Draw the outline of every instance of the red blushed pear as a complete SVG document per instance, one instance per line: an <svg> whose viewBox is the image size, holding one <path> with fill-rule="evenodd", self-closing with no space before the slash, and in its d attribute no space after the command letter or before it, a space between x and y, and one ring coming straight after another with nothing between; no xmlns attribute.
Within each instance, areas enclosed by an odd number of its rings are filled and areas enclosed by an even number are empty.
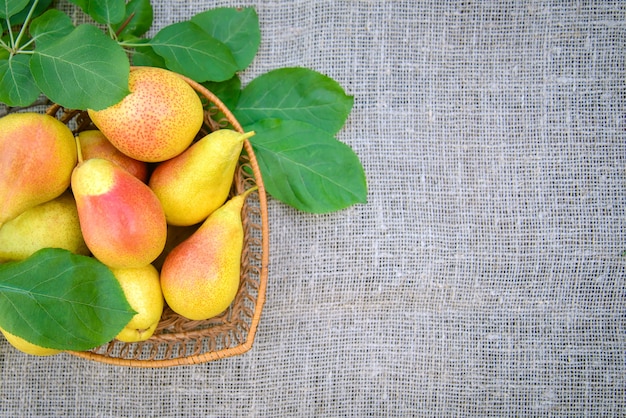
<svg viewBox="0 0 626 418"><path fill-rule="evenodd" d="M93 158L101 158L109 160L116 163L128 171L146 184L148 177L148 163L136 160L124 154L115 147L106 137L103 133L97 130L82 131L78 135L83 159L86 160Z"/></svg>
<svg viewBox="0 0 626 418"><path fill-rule="evenodd" d="M71 173L77 162L77 152L73 134L67 126L52 116L35 113L13 113L0 118L0 226L31 208L60 196L69 186Z"/></svg>
<svg viewBox="0 0 626 418"><path fill-rule="evenodd" d="M159 256L165 246L167 229L164 212L157 198L147 185L113 162L99 158L93 158L79 163L72 173L71 184L76 201L80 225L85 242L92 253L98 260L112 268L138 268L149 264Z"/></svg>
<svg viewBox="0 0 626 418"><path fill-rule="evenodd" d="M191 320L203 320L216 316L228 308L233 301L239 288L241 259L244 235L241 212L246 196L257 188L247 189L244 193L234 197L210 215L203 223L196 232L173 249L167 256L162 267L160 279L163 295L170 309Z"/></svg>
<svg viewBox="0 0 626 418"><path fill-rule="evenodd" d="M129 74L129 94L117 104L102 110L87 109L91 120L113 145L123 153L137 160L148 162L160 162L171 158L183 152L191 143L199 131L204 121L204 116L202 103L197 93L186 81L177 74L168 70L150 67L136 67Z"/></svg>

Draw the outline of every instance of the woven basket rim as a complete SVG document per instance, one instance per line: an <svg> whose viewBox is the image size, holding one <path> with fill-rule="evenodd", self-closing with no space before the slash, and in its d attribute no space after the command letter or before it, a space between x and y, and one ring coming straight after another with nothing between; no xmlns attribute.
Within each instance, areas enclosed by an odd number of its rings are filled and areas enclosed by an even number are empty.
<svg viewBox="0 0 626 418"><path fill-rule="evenodd" d="M71 355L98 362L114 365L130 367L156 368L198 364L243 354L252 348L264 305L267 284L269 261L269 230L266 193L258 163L253 149L248 139L243 143L243 148L249 160L249 164L257 190L261 231L261 253L259 279L253 313L244 340L235 346L221 348L216 350L173 358L159 359L147 359L114 357L94 351L66 351ZM220 111L233 128L240 133L244 133L242 126L233 114L217 96L201 84L181 74L176 74L184 80L199 94L207 100ZM53 116L62 108L57 104L53 104L45 112ZM243 192L243 186L234 181L238 193ZM131 66L131 71L140 67ZM76 113L70 113L69 120ZM138 344L136 343L128 343L127 345ZM211 123L210 119L204 122Z"/></svg>

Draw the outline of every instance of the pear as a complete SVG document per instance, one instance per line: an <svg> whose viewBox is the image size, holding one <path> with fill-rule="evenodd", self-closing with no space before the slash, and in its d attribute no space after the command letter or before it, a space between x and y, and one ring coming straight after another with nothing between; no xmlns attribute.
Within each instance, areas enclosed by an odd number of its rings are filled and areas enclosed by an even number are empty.
<svg viewBox="0 0 626 418"><path fill-rule="evenodd" d="M0 229L0 262L23 260L42 248L62 248L79 255L89 255L90 253L84 241L80 227L75 200L70 192L67 191L60 196L50 201L41 204L27 210L3 225Z"/></svg>
<svg viewBox="0 0 626 418"><path fill-rule="evenodd" d="M200 225L196 224L197 225L185 226L181 226L167 225L167 237L165 247L161 254L152 263L159 272L167 256L172 249L196 232L196 231Z"/></svg>
<svg viewBox="0 0 626 418"><path fill-rule="evenodd" d="M165 211L167 222L172 225L183 226L192 225L203 221L215 210L224 204L230 191L237 162L245 140L254 135L254 131L243 134L229 129L223 129L211 133L199 140L178 156L157 166L152 174L148 183L159 199Z"/></svg>
<svg viewBox="0 0 626 418"><path fill-rule="evenodd" d="M245 198L256 186L231 199L208 217L194 234L173 249L165 259L160 276L162 291L166 302L173 311L191 320L202 320L214 317L227 309L237 295L240 279L240 269L244 235L241 216L241 212Z"/></svg>
<svg viewBox="0 0 626 418"><path fill-rule="evenodd" d="M73 134L67 126L52 116L35 113L13 113L0 118L0 226L30 208L53 199L62 194L69 186L71 173L77 162L77 153Z"/></svg>
<svg viewBox="0 0 626 418"><path fill-rule="evenodd" d="M163 312L164 302L159 279L159 273L153 265L149 264L143 267L123 269L110 269L118 281L130 306L137 312L124 328L115 338L124 342L134 342L143 341L151 337L155 331Z"/></svg>
<svg viewBox="0 0 626 418"><path fill-rule="evenodd" d="M148 179L148 164L142 161L136 160L124 154L116 148L112 144L103 133L97 130L87 130L79 133L78 136L83 159L98 158L106 159L116 163L127 170L136 177L145 183Z"/></svg>
<svg viewBox="0 0 626 418"><path fill-rule="evenodd" d="M167 227L164 213L157 198L149 187L127 171L111 161L99 158L93 158L79 163L72 173L71 185L76 201L80 224L85 242L95 258L111 268L137 268L151 263L163 250L166 240Z"/></svg>
<svg viewBox="0 0 626 418"><path fill-rule="evenodd" d="M123 153L137 160L149 162L157 162L169 159L183 152L192 142L202 126L204 119L203 105L198 95L192 87L176 73L165 69L149 67L138 67L131 71L129 77L129 94L116 104L102 110L88 109L88 114L95 125L108 139L111 143Z"/></svg>
<svg viewBox="0 0 626 418"><path fill-rule="evenodd" d="M15 348L24 353L32 355L41 356L48 356L57 354L62 352L61 350L44 347L34 344L1 328L0 327L0 331L4 336L9 343Z"/></svg>

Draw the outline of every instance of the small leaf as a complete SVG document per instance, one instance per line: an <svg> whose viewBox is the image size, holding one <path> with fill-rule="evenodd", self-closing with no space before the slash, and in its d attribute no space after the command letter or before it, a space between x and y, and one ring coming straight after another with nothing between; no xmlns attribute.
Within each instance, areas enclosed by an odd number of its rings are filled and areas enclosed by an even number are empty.
<svg viewBox="0 0 626 418"><path fill-rule="evenodd" d="M66 36L35 50L30 63L30 69L38 86L53 101L65 107L76 109L84 109L88 108L99 110L110 106L120 101L128 92L128 79L130 65L124 50L114 41L94 26L86 24L79 26Z"/></svg>
<svg viewBox="0 0 626 418"><path fill-rule="evenodd" d="M25 9L29 2L29 0L0 0L0 18L5 18L10 17L20 12Z"/></svg>
<svg viewBox="0 0 626 418"><path fill-rule="evenodd" d="M31 35L35 40L38 47L43 47L45 44L63 37L69 34L74 28L74 26L70 18L64 13L56 9L50 9L32 21L29 29Z"/></svg>
<svg viewBox="0 0 626 418"><path fill-rule="evenodd" d="M133 65L138 66L148 66L162 68L167 68L165 61L160 55L156 54L153 49L149 46L143 46L141 47L135 47L132 56Z"/></svg>
<svg viewBox="0 0 626 418"><path fill-rule="evenodd" d="M184 75L198 82L211 81L223 81L231 78L237 70L235 61L228 47L202 30L195 24L189 21L184 21L164 27L156 34L150 43L155 52L164 58L167 68Z"/></svg>
<svg viewBox="0 0 626 418"><path fill-rule="evenodd" d="M125 0L68 0L78 6L87 14L93 18L96 22L104 24L113 24L118 23L125 18L124 17L126 5L125 4Z"/></svg>
<svg viewBox="0 0 626 418"><path fill-rule="evenodd" d="M353 104L353 98L346 95L344 91L336 81L326 76L312 70L304 68L281 68L264 74L251 81L243 90L238 104L234 112L241 124L248 124L266 118L277 118L287 120L297 120L314 125L334 135L342 128Z"/></svg>
<svg viewBox="0 0 626 418"><path fill-rule="evenodd" d="M229 47L237 64L238 70L243 70L251 63L257 52L260 44L261 37L258 17L254 8L231 8L224 7L207 10L192 17L191 21L196 24L209 34Z"/></svg>
<svg viewBox="0 0 626 418"><path fill-rule="evenodd" d="M257 132L250 140L255 152L267 191L275 198L302 211L316 213L325 213L339 210L356 203L366 203L367 189L365 174L359 159L351 148L337 140L330 134L309 124L293 120L265 119L244 127L245 131Z"/></svg>
<svg viewBox="0 0 626 418"><path fill-rule="evenodd" d="M126 5L126 9L124 19L119 23L113 26L113 30L118 31L118 38L124 40L144 35L149 30L152 25L153 19L153 9L150 0L131 0ZM119 31L121 27L125 22L125 25L121 31Z"/></svg>
<svg viewBox="0 0 626 418"><path fill-rule="evenodd" d="M27 106L34 102L41 92L35 83L29 68L30 55L14 55L5 60L0 61L0 101L10 106Z"/></svg>
<svg viewBox="0 0 626 418"><path fill-rule="evenodd" d="M104 24L114 24L118 23L124 19L126 6L125 4L125 0L90 0L89 5L88 13L96 22Z"/></svg>
<svg viewBox="0 0 626 418"><path fill-rule="evenodd" d="M231 79L220 82L206 82L201 84L205 87L219 98L227 108L232 109L236 106L238 100L241 93L241 82L238 76L234 75Z"/></svg>
<svg viewBox="0 0 626 418"><path fill-rule="evenodd" d="M94 258L76 255L68 251L59 249L42 249L24 261L0 264L0 327L34 344L44 347L62 350L87 350L110 341L119 333L135 314L126 299L119 283L110 270Z"/></svg>

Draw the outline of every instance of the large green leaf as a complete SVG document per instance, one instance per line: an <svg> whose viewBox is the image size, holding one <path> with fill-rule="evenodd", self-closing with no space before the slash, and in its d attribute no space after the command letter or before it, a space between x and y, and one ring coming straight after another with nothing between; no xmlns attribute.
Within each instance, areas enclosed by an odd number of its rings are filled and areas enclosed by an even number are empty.
<svg viewBox="0 0 626 418"><path fill-rule="evenodd" d="M230 79L237 70L237 65L228 47L218 40L208 34L195 24L189 21L184 21L164 27L154 36L150 44L156 53L164 58L168 69L184 75L198 82L213 81L222 81Z"/></svg>
<svg viewBox="0 0 626 418"><path fill-rule="evenodd" d="M248 124L266 118L277 118L287 120L297 120L309 123L332 134L337 133L342 127L352 108L353 98L347 95L338 83L332 79L315 71L305 68L283 68L271 71L260 76L251 81L243 90L235 111L235 115L242 124Z"/></svg>
<svg viewBox="0 0 626 418"><path fill-rule="evenodd" d="M302 211L317 213L325 213L339 210L356 203L366 203L367 189L365 174L359 159L352 149L334 138L331 134L306 123L292 120L265 119L244 127L245 131L257 132L250 140L257 158L267 192L275 198Z"/></svg>
<svg viewBox="0 0 626 418"><path fill-rule="evenodd" d="M30 55L15 55L0 61L0 101L10 106L27 106L34 102L41 92L35 83L29 68Z"/></svg>
<svg viewBox="0 0 626 418"><path fill-rule="evenodd" d="M49 43L65 36L72 32L74 26L68 15L56 9L50 9L37 18L33 20L29 28L31 36L35 39L37 47L44 47L46 43Z"/></svg>
<svg viewBox="0 0 626 418"><path fill-rule="evenodd" d="M94 258L76 255L61 249L42 249L24 261L0 264L0 327L11 333L39 346L63 350L87 350L110 341L119 333L135 314L126 299L119 283L110 270Z"/></svg>
<svg viewBox="0 0 626 418"><path fill-rule="evenodd" d="M223 7L208 10L200 13L192 17L191 21L195 23L209 34L229 47L237 64L238 70L242 70L248 67L257 53L260 43L261 37L258 17L254 8L231 8Z"/></svg>
<svg viewBox="0 0 626 418"><path fill-rule="evenodd" d="M124 50L114 41L93 25L84 24L79 26L66 36L35 50L30 63L30 69L38 86L53 101L69 108L82 109L89 108L99 110L110 106L118 102L128 93L128 79L130 65Z"/></svg>
<svg viewBox="0 0 626 418"><path fill-rule="evenodd" d="M0 0L0 18L5 18L10 17L20 12L25 9L29 2L29 0Z"/></svg>

